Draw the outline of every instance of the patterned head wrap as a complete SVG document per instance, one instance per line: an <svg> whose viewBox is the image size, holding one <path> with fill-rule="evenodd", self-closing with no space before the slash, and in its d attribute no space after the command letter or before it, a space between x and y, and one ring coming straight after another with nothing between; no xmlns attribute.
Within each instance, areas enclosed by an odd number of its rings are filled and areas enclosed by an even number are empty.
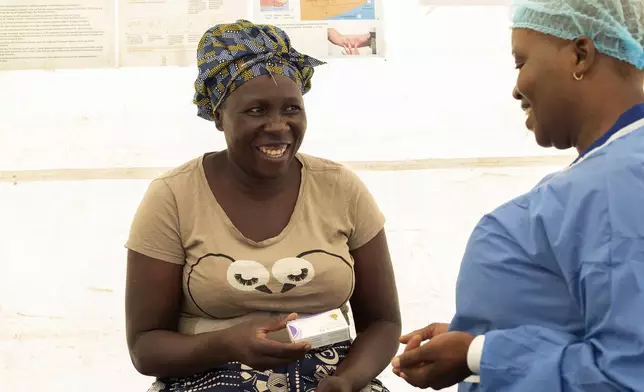
<svg viewBox="0 0 644 392"><path fill-rule="evenodd" d="M236 23L216 25L205 32L199 43L197 51L197 62L199 74L195 83L195 94L193 102L198 106L198 116L210 121L214 121L214 112L235 89L255 77L276 74L288 77L298 84L303 95L310 90L314 67L326 63L300 53L291 47L290 39L284 31L272 25L257 25L245 20L240 19Z"/></svg>

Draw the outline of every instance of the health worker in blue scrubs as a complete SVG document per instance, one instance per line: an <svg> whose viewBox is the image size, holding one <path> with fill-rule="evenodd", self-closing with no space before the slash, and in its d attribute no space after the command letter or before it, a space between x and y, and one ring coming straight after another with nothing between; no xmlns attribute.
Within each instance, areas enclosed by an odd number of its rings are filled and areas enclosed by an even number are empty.
<svg viewBox="0 0 644 392"><path fill-rule="evenodd" d="M512 48L519 74L513 94L527 114L526 124L540 146L560 149L575 148L580 155L570 166L541 180L532 190L504 204L480 220L468 241L456 287L456 313L450 325L435 323L400 338L407 350L392 361L393 372L417 387L439 389L459 383L459 391L513 392L591 392L644 391L644 3L640 0L520 0L513 7Z"/></svg>

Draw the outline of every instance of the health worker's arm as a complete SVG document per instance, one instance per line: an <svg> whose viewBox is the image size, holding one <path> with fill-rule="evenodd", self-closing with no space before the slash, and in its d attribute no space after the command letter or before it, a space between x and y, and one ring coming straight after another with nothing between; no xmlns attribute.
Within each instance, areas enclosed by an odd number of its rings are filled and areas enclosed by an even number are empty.
<svg viewBox="0 0 644 392"><path fill-rule="evenodd" d="M553 392L591 392L644 391L644 203L640 197L644 192L644 178L641 167L634 167L607 175L599 189L584 189L584 184L567 188L568 194L554 190L552 202L541 213L542 228L547 234L563 276L568 283L570 294L585 320L585 334L582 338L540 326L527 325L512 329L492 331L476 338L470 347L468 358L469 368L480 375L482 391L514 392L535 390Z"/></svg>
<svg viewBox="0 0 644 392"><path fill-rule="evenodd" d="M571 335L542 327L527 325L513 329L492 331L475 339L468 354L468 363L473 372L480 374L485 391L510 392L526 391L538 384L540 390L552 392L577 392L644 391L644 258L614 265L590 263L582 267L579 278L571 283L572 290L585 292L584 301L587 334L583 340ZM644 241L640 241L640 253L644 248Z"/></svg>

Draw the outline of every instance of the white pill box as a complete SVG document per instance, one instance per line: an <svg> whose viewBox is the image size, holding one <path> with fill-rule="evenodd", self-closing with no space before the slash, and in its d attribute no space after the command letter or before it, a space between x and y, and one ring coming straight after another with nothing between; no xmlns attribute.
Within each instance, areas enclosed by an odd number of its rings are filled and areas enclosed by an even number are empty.
<svg viewBox="0 0 644 392"><path fill-rule="evenodd" d="M310 343L313 349L322 347L349 340L351 339L349 325L345 317L340 309L331 310L331 311L303 317L287 322L287 328L290 339L292 343L305 342Z"/></svg>

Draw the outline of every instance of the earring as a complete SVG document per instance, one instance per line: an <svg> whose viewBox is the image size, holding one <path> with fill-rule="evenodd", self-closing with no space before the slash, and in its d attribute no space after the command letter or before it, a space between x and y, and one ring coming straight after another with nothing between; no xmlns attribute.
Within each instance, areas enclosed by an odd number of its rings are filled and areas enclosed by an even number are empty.
<svg viewBox="0 0 644 392"><path fill-rule="evenodd" d="M584 77L584 75L582 74L578 74L576 71L575 73L574 71L573 76L576 81L581 81Z"/></svg>

